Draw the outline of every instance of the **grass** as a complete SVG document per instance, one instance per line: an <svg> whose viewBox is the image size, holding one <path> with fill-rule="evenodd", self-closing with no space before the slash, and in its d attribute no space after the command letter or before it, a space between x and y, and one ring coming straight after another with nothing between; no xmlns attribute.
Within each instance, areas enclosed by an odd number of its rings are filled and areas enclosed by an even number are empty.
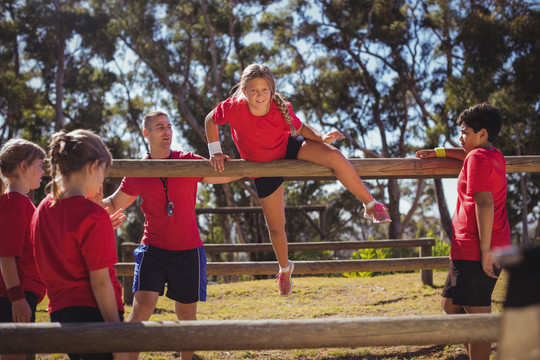
<svg viewBox="0 0 540 360"><path fill-rule="evenodd" d="M197 317L202 320L292 319L348 317L399 316L416 315L440 315L442 311L440 305L440 292L446 276L446 272L434 272L434 287L424 286L420 280L420 274L416 273L394 274L364 278L324 277L294 277L294 293L288 297L277 296L277 287L272 279L208 285L208 300L199 304ZM256 359L349 360L379 360L410 359L425 360L429 359L460 360L468 358L461 344L448 346L403 346L389 347L302 349L298 350L251 351L205 351L197 352L198 359L213 360ZM174 302L161 296L151 321L175 320ZM504 272L495 289L493 296L493 312L501 313L505 294L506 281ZM173 352L141 353L139 358L152 360L180 358L179 353ZM43 301L38 308L37 322L50 321L45 311L47 301ZM37 359L67 359L66 355L52 354L50 355L38 355ZM131 308L126 307L126 318Z"/></svg>

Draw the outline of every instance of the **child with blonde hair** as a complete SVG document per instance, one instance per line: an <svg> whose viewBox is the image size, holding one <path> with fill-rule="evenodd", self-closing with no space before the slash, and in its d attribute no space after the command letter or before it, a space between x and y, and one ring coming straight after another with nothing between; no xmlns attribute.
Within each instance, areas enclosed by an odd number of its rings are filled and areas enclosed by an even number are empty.
<svg viewBox="0 0 540 360"><path fill-rule="evenodd" d="M240 82L236 85L237 89L228 100L222 102L208 114L205 120L205 126L210 155L210 162L216 171L223 171L228 156L224 155L220 147L218 125L229 123L234 140L242 159L259 162L265 162L280 159L297 159L306 160L332 168L338 180L364 204L364 216L376 223L392 222L385 205L376 202L351 164L339 150L329 144L335 140L345 138L339 131L333 131L325 135L320 133L310 126L301 122L295 114L290 103L286 102L276 91L274 76L266 65L252 64L243 71ZM294 264L288 260L287 238L285 232L284 198L283 177L261 177L253 179L263 209L271 240L280 268L277 278L280 295L288 295L292 289L291 275L294 269Z"/></svg>
<svg viewBox="0 0 540 360"><path fill-rule="evenodd" d="M50 185L51 193L40 203L32 221L32 235L35 241L36 262L47 289L51 322L118 322L123 320L123 305L121 295L121 287L116 277L116 272L113 266L117 261L117 256L113 226L107 211L86 197L94 197L102 185L107 169L112 163L111 154L99 137L90 130L77 130L67 133L61 131L54 134L49 149L52 179ZM70 359L113 359L112 354L69 354ZM115 353L114 359L127 358L126 353Z"/></svg>
<svg viewBox="0 0 540 360"><path fill-rule="evenodd" d="M44 172L42 168L46 153L38 145L23 139L10 139L2 148L0 152L0 174L7 180L7 186L0 180L0 243L0 322L7 322L26 323L35 321L35 315L37 304L45 297L45 286L42 282L35 263L33 242L30 237L30 228L31 220L36 208L26 194L31 190L39 188ZM21 355L2 355L1 359L26 359L26 354Z"/></svg>

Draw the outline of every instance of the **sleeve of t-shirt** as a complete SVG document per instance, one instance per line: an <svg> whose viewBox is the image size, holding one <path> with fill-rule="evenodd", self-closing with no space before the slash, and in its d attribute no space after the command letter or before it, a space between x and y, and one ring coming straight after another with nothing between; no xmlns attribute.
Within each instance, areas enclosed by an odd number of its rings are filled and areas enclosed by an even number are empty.
<svg viewBox="0 0 540 360"><path fill-rule="evenodd" d="M0 256L12 256L17 257L22 254L25 238L26 231L28 230L29 222L25 209L21 201L11 201L10 206L4 206L4 211L0 215L0 241Z"/></svg>
<svg viewBox="0 0 540 360"><path fill-rule="evenodd" d="M228 123L229 121L229 115L230 117L233 110L234 103L233 103L232 99L227 99L219 104L214 110L212 116L213 121L218 125L223 125Z"/></svg>
<svg viewBox="0 0 540 360"><path fill-rule="evenodd" d="M139 194L139 190L137 184L137 182L134 178L124 177L120 185L119 190L130 196L138 196Z"/></svg>
<svg viewBox="0 0 540 360"><path fill-rule="evenodd" d="M492 192L492 168L491 163L486 156L479 154L471 154L466 160L466 167L468 176L467 179L467 193L471 196L478 192Z"/></svg>
<svg viewBox="0 0 540 360"><path fill-rule="evenodd" d="M80 241L80 249L88 270L93 271L109 267L118 262L117 258L114 231L108 214L104 211L96 211L86 218L84 224L81 228Z"/></svg>
<svg viewBox="0 0 540 360"><path fill-rule="evenodd" d="M298 130L302 127L302 123L301 121L294 112L291 103L287 102L286 102L287 107L289 111L289 113L291 117L291 122L295 129Z"/></svg>
<svg viewBox="0 0 540 360"><path fill-rule="evenodd" d="M184 153L182 154L181 159L194 160L209 160L204 157L197 154L195 154L192 152L187 152L189 153ZM194 179L198 182L205 178L203 177L195 177Z"/></svg>

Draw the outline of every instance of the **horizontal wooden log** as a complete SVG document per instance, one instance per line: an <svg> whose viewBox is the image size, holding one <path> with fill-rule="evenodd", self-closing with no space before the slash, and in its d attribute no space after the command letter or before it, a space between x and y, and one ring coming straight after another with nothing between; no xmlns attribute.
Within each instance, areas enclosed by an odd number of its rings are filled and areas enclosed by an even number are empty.
<svg viewBox="0 0 540 360"><path fill-rule="evenodd" d="M314 242L287 243L289 251L314 251L358 249L377 248L404 248L411 247L434 246L436 241L432 238L423 238L419 239L382 240L366 241L336 241ZM206 253L227 252L273 252L272 244L268 243L251 243L249 244L205 244L204 246ZM130 253L141 244L128 242L130 243L121 243L121 252Z"/></svg>
<svg viewBox="0 0 540 360"><path fill-rule="evenodd" d="M335 178L332 170L324 166L301 160L278 160L264 163L252 162L244 160L232 160L228 162L223 172L215 172L207 160L126 160L114 159L113 164L108 174L109 177L226 177L234 176L251 177L283 176L289 178ZM461 168L462 162L454 159L442 158L425 159L409 158L384 158L380 159L349 159L359 175L364 179L377 178L422 178L445 177L457 177ZM535 172L540 172L540 156L510 156L506 157L508 173Z"/></svg>
<svg viewBox="0 0 540 360"><path fill-rule="evenodd" d="M329 260L307 261L295 261L295 265L294 274L322 274L356 272L410 271L421 270L446 269L449 267L449 262L448 257L426 257L422 258L373 259L369 260ZM269 261L263 262L209 262L207 265L207 275L275 275L278 268L277 262ZM115 266L118 276L133 276L134 267L134 263L117 263Z"/></svg>
<svg viewBox="0 0 540 360"><path fill-rule="evenodd" d="M258 206L253 206L249 207L244 206L240 207L229 207L207 208L195 208L195 214L221 214L244 213L262 213L262 207ZM284 206L285 212L291 212L314 211L326 211L326 205L300 205L298 206Z"/></svg>
<svg viewBox="0 0 540 360"><path fill-rule="evenodd" d="M482 342L496 342L499 336L499 325L502 317L497 314L475 314L470 315L375 317L284 320L231 320L219 321L207 320L184 322L169 321L128 323L23 323L0 324L0 353L76 353L166 351L299 349L309 348L383 346L410 345L439 345Z"/></svg>

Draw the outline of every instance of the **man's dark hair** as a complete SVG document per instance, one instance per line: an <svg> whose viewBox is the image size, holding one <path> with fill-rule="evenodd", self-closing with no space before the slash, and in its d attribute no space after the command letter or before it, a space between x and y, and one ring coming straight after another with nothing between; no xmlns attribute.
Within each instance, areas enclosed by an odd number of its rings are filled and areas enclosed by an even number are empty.
<svg viewBox="0 0 540 360"><path fill-rule="evenodd" d="M463 124L473 129L475 133L485 128L488 133L488 141L493 143L497 138L501 128L503 120L502 114L499 109L485 102L484 102L463 111L458 117L457 124L459 126Z"/></svg>

